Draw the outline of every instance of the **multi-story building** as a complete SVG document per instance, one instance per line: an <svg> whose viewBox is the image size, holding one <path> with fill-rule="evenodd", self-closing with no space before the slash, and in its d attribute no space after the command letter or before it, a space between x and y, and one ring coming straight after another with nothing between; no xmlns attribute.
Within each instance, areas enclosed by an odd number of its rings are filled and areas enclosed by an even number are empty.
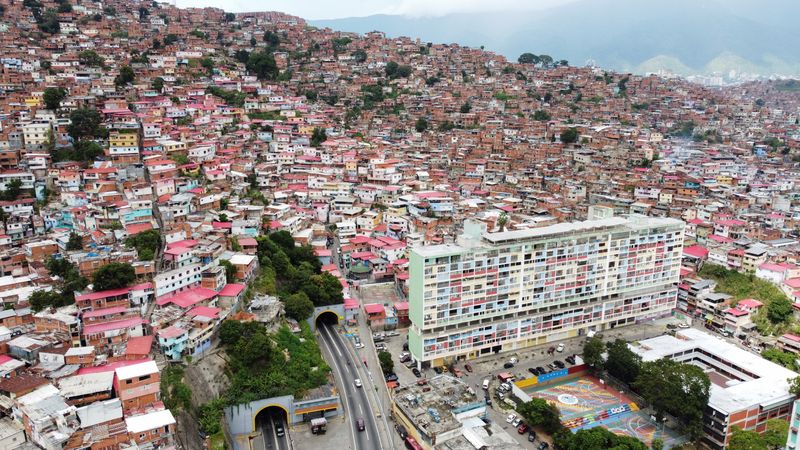
<svg viewBox="0 0 800 450"><path fill-rule="evenodd" d="M704 442L708 448L716 450L727 448L734 427L764 433L768 419L788 420L797 396L789 392L790 380L799 375L792 371L750 352L697 329L689 328L677 332L676 336L664 335L642 341L640 345L629 345L632 351L641 356L643 361L652 361L665 358L702 367L711 381L709 401L703 417Z"/></svg>
<svg viewBox="0 0 800 450"><path fill-rule="evenodd" d="M486 354L513 350L625 325L667 314L675 307L685 224L680 220L632 215L627 218L613 217L597 220L553 225L540 228L492 233L485 233L485 224L467 221L458 243L416 248L411 251L409 293L411 327L409 333L409 347L418 364L440 365L456 359L470 359Z"/></svg>

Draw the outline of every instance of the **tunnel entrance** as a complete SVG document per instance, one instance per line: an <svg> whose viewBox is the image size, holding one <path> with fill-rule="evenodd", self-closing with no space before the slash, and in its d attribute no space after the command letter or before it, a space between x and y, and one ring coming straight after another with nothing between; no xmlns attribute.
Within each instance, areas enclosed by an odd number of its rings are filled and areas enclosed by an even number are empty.
<svg viewBox="0 0 800 450"><path fill-rule="evenodd" d="M337 325L339 322L339 317L334 311L327 310L320 313L317 317L315 323L316 329L323 325Z"/></svg>
<svg viewBox="0 0 800 450"><path fill-rule="evenodd" d="M259 428L264 429L270 429L277 428L280 424L285 430L285 427L288 422L288 411L283 406L272 404L274 405L269 405L261 409L253 418L254 422L253 430L255 431Z"/></svg>

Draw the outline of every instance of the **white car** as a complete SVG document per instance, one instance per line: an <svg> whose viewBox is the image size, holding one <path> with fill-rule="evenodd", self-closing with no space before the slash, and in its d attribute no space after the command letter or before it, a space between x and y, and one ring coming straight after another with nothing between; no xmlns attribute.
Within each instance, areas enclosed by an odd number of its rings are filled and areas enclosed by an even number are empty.
<svg viewBox="0 0 800 450"><path fill-rule="evenodd" d="M354 381L354 385L358 388L360 388L362 387L362 383L360 379L355 379Z"/></svg>
<svg viewBox="0 0 800 450"><path fill-rule="evenodd" d="M679 327L677 328L685 329L691 327L686 323L684 323L682 322L677 325Z"/></svg>
<svg viewBox="0 0 800 450"><path fill-rule="evenodd" d="M507 423L511 423L517 418L516 414L512 413L507 416L506 421Z"/></svg>
<svg viewBox="0 0 800 450"><path fill-rule="evenodd" d="M557 345L556 351L560 353L564 351L565 347L566 346L562 343L561 343Z"/></svg>
<svg viewBox="0 0 800 450"><path fill-rule="evenodd" d="M355 348L358 349L364 348L364 344L360 342L358 342L355 344Z"/></svg>
<svg viewBox="0 0 800 450"><path fill-rule="evenodd" d="M522 419L521 418L517 418L512 422L512 426L516 428L517 427L522 423Z"/></svg>

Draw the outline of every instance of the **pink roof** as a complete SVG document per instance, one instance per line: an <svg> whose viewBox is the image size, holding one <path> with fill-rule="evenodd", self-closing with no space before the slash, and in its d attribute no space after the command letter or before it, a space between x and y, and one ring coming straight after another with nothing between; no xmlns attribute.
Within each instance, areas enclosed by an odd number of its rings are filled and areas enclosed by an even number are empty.
<svg viewBox="0 0 800 450"><path fill-rule="evenodd" d="M174 326L169 326L168 328L162 329L158 331L158 336L161 338L168 339L175 338L187 333L187 330Z"/></svg>
<svg viewBox="0 0 800 450"><path fill-rule="evenodd" d="M781 336L783 338L797 342L800 342L800 336L795 335L790 333L786 333Z"/></svg>
<svg viewBox="0 0 800 450"><path fill-rule="evenodd" d="M218 295L216 291L205 288L199 287L184 291L169 297L162 297L156 301L157 305L162 306L172 303L184 309L206 300L212 299Z"/></svg>
<svg viewBox="0 0 800 450"><path fill-rule="evenodd" d="M149 353L151 348L154 337L151 334L146 336L132 337L128 339L125 351L125 355L145 355Z"/></svg>
<svg viewBox="0 0 800 450"><path fill-rule="evenodd" d="M88 300L94 300L127 294L130 292L131 288L123 288L89 293L75 296L75 301Z"/></svg>
<svg viewBox="0 0 800 450"><path fill-rule="evenodd" d="M143 358L145 359L133 360L123 360L117 361L104 365L89 367L84 367L78 370L77 374L81 375L86 374L109 372L109 371L114 372L117 368L129 366L144 363L152 360L149 358Z"/></svg>
<svg viewBox="0 0 800 450"><path fill-rule="evenodd" d="M345 299L344 300L344 308L347 309L357 309L359 306L359 302L356 300L348 298L347 298Z"/></svg>
<svg viewBox="0 0 800 450"><path fill-rule="evenodd" d="M126 226L126 230L129 235L134 235L146 231L153 229L152 223L146 222L148 223L141 223L131 224Z"/></svg>
<svg viewBox="0 0 800 450"><path fill-rule="evenodd" d="M709 255L709 250L702 246L698 245L692 245L694 246L687 247L683 249L683 253L693 257L700 258L705 258Z"/></svg>
<svg viewBox="0 0 800 450"><path fill-rule="evenodd" d="M82 317L85 319L107 315L117 314L125 312L128 309L125 307L123 307L114 307L95 310L84 312Z"/></svg>
<svg viewBox="0 0 800 450"><path fill-rule="evenodd" d="M245 246L256 246L257 244L257 240L253 238L249 237L241 237L243 238L238 238L238 241L240 245Z"/></svg>
<svg viewBox="0 0 800 450"><path fill-rule="evenodd" d="M193 308L187 312L187 316L192 318L198 316L213 318L217 318L222 310L219 308L210 307L206 306L198 306Z"/></svg>
<svg viewBox="0 0 800 450"><path fill-rule="evenodd" d="M212 227L216 229L231 229L232 227L232 222L218 222L214 221L216 222L212 222Z"/></svg>
<svg viewBox="0 0 800 450"><path fill-rule="evenodd" d="M352 244L359 244L368 243L371 239L367 236L361 235L357 235L348 241Z"/></svg>
<svg viewBox="0 0 800 450"><path fill-rule="evenodd" d="M740 317L748 314L748 313L739 309L735 308L729 308L724 311L724 312L729 315L734 315L732 316Z"/></svg>
<svg viewBox="0 0 800 450"><path fill-rule="evenodd" d="M708 236L708 238L717 242L722 243L730 243L735 241L731 238L719 235L713 234Z"/></svg>
<svg viewBox="0 0 800 450"><path fill-rule="evenodd" d="M7 355L0 355L0 364L3 364L12 360L14 359Z"/></svg>
<svg viewBox="0 0 800 450"><path fill-rule="evenodd" d="M365 304L364 306L364 310L369 314L375 314L384 313L385 311L383 305L375 303L370 303L372 304Z"/></svg>
<svg viewBox="0 0 800 450"><path fill-rule="evenodd" d="M172 247L164 251L165 254L173 255L177 256L191 251L191 248L185 247Z"/></svg>
<svg viewBox="0 0 800 450"><path fill-rule="evenodd" d="M400 311L404 311L409 309L409 303L407 302L395 302L394 305L395 310Z"/></svg>
<svg viewBox="0 0 800 450"><path fill-rule="evenodd" d="M395 277L399 280L405 280L409 279L410 276L408 272L402 272L395 275Z"/></svg>
<svg viewBox="0 0 800 450"><path fill-rule="evenodd" d="M742 226L746 225L746 222L741 220L733 219L730 219L726 220L720 220L716 222L717 225L726 226Z"/></svg>
<svg viewBox="0 0 800 450"><path fill-rule="evenodd" d="M139 317L132 318L109 322L96 324L91 324L85 325L82 334L85 336L102 332L127 328L132 328L146 323L145 320Z"/></svg>
<svg viewBox="0 0 800 450"><path fill-rule="evenodd" d="M332 251L327 249L315 249L314 252L317 257L328 257L332 255Z"/></svg>
<svg viewBox="0 0 800 450"><path fill-rule="evenodd" d="M770 263L764 263L760 265L759 264L759 269L767 271L778 272L782 273L788 270L788 268L783 265Z"/></svg>
<svg viewBox="0 0 800 450"><path fill-rule="evenodd" d="M753 309L753 308L757 308L763 306L762 302L755 299L742 299L744 300L741 300L737 303L737 307L741 306Z"/></svg>
<svg viewBox="0 0 800 450"><path fill-rule="evenodd" d="M792 278L784 281L784 284L792 288L800 288L800 277L796 278Z"/></svg>
<svg viewBox="0 0 800 450"><path fill-rule="evenodd" d="M199 243L197 242L199 241L189 239L178 241L171 243L167 244L167 248L182 247L188 247L190 248L195 246Z"/></svg>
<svg viewBox="0 0 800 450"><path fill-rule="evenodd" d="M219 295L229 297L236 296L240 293L245 289L245 285L240 284L236 283L229 283L224 286L222 290L219 291Z"/></svg>

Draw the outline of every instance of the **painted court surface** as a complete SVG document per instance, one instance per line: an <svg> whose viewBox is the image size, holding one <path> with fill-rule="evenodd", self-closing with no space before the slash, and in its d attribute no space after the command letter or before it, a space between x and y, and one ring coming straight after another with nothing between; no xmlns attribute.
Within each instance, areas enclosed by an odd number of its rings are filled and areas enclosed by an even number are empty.
<svg viewBox="0 0 800 450"><path fill-rule="evenodd" d="M607 388L595 378L588 375L543 387L531 386L523 390L533 397L543 398L556 404L561 411L563 424L573 423L572 431L597 426L602 426L617 434L636 437L649 446L654 438L659 437L664 441L666 449L686 441L675 431L664 427L664 431L651 420L649 415L640 411L631 399L613 388Z"/></svg>

